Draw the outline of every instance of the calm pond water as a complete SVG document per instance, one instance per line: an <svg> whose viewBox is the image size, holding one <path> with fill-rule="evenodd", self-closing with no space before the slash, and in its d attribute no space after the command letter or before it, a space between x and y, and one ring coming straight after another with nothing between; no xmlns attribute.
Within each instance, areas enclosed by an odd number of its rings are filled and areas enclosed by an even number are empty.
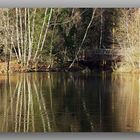
<svg viewBox="0 0 140 140"><path fill-rule="evenodd" d="M66 131L64 132L103 131L140 132L140 75L134 74L120 74L92 73L88 74L76 73L28 73L26 74L15 74L8 76L0 76L0 104L1 102L0 111L0 132L61 132Z"/></svg>

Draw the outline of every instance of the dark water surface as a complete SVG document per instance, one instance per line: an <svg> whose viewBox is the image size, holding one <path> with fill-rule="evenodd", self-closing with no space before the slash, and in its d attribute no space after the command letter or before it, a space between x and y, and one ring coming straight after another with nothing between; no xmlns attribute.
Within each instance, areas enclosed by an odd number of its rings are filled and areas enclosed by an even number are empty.
<svg viewBox="0 0 140 140"><path fill-rule="evenodd" d="M6 76L0 76L0 132L64 132L75 132L84 131L88 132L93 131L104 131L139 132L140 130L140 75L134 74L120 74L92 73L88 74L76 73L29 73L25 74L13 74L8 77Z"/></svg>

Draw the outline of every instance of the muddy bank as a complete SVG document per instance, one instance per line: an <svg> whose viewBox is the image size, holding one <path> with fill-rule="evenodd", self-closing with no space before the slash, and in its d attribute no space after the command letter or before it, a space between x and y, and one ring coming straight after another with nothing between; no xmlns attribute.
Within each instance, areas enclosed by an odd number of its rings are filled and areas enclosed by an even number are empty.
<svg viewBox="0 0 140 140"><path fill-rule="evenodd" d="M128 72L139 73L140 71L139 69L135 69L130 66L129 67L127 66L119 67L116 69L109 65L102 65L98 63L92 63L87 65L83 64L76 63L70 68L69 69L70 63L67 62L62 65L60 64L54 64L51 68L47 63L43 62L35 63L31 63L27 66L29 67L23 66L23 64L19 63L16 61L10 61L8 65L4 62L0 62L0 74L11 73L19 72L17 73L26 72L76 72L80 71L85 72L93 71L100 72L98 71L113 72Z"/></svg>
<svg viewBox="0 0 140 140"><path fill-rule="evenodd" d="M0 74L11 73L20 72L18 73L23 72L72 72L81 71L85 69L86 68L80 65L76 64L74 64L70 69L69 67L70 63L66 63L62 65L57 65L59 64L54 65L51 67L45 63L43 62L37 63L39 64L32 63L31 62L27 68L27 66L23 66L23 64L19 63L16 61L13 61L9 62L8 66L7 63L3 62L0 62Z"/></svg>

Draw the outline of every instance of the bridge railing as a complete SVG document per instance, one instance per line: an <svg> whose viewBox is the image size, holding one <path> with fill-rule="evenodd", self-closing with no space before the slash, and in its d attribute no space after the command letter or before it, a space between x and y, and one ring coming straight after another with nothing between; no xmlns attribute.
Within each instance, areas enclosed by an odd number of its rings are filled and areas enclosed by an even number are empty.
<svg viewBox="0 0 140 140"><path fill-rule="evenodd" d="M118 55L118 57L121 56L126 56L124 55L130 51L129 49L114 48L112 49L97 49L87 50L83 52L82 50L82 53L79 53L78 58L79 59L83 59L81 60L86 59L90 59L94 58L101 57L100 59L104 59L102 58L105 57L105 59L113 59L114 56L114 60Z"/></svg>

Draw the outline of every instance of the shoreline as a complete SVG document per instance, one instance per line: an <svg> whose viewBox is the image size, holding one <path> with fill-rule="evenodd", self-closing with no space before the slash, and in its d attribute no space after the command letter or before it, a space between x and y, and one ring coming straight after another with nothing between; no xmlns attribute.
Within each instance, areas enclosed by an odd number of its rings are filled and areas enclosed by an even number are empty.
<svg viewBox="0 0 140 140"><path fill-rule="evenodd" d="M135 69L131 67L121 67L117 69L113 69L111 66L109 67L96 66L96 64L94 67L90 68L87 66L81 65L77 63L75 64L70 68L69 69L70 64L69 63L65 63L62 65L55 64L51 67L48 66L46 62L38 63L39 64L31 63L30 63L28 68L23 66L15 60L11 61L10 61L8 67L6 62L0 62L0 75L10 73L22 73L39 72L81 72L85 73L90 72L102 72L119 73L140 73L140 69Z"/></svg>

